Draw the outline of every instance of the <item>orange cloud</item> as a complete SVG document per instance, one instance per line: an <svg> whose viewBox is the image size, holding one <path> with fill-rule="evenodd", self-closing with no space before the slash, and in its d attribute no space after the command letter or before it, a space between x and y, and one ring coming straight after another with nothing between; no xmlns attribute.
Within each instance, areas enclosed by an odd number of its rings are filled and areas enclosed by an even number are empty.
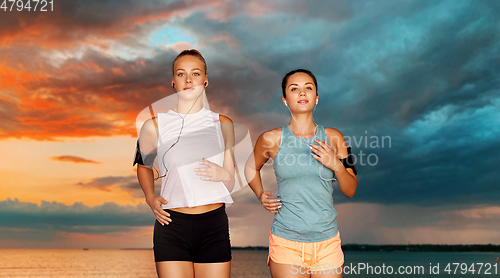
<svg viewBox="0 0 500 278"><path fill-rule="evenodd" d="M137 198L141 198L143 196L143 192L139 184L135 175L130 176L110 176L94 178L87 182L78 182L77 185L86 188L92 188L97 189L103 191L111 192L115 189L120 189L125 191L129 193L131 197Z"/></svg>
<svg viewBox="0 0 500 278"><path fill-rule="evenodd" d="M243 16L258 17L274 12L278 10L274 5L268 2L264 1L250 1L246 2L217 2L217 8L212 10L213 11L207 14L207 18L220 21L221 22L226 22L230 19L237 16ZM280 10L287 9L290 4L286 3Z"/></svg>
<svg viewBox="0 0 500 278"><path fill-rule="evenodd" d="M125 72L120 68L111 68L111 70L112 70L114 74L124 76L126 76Z"/></svg>
<svg viewBox="0 0 500 278"><path fill-rule="evenodd" d="M217 35L212 38L212 42L224 42L230 47L234 49L236 49L239 47L239 43L237 39L233 36L229 35Z"/></svg>
<svg viewBox="0 0 500 278"><path fill-rule="evenodd" d="M165 47L168 51L168 49L172 49L177 53L178 53L186 49L190 49L195 48L190 43L186 42L178 42L171 45L168 45Z"/></svg>
<svg viewBox="0 0 500 278"><path fill-rule="evenodd" d="M108 90L109 89L119 88L123 86L123 84L116 84L112 85L106 86L104 88Z"/></svg>
<svg viewBox="0 0 500 278"><path fill-rule="evenodd" d="M42 65L45 71L43 74L33 74L29 64L25 65L25 71L21 71L16 67L0 66L0 88L3 92L0 98L0 106L2 110L3 123L0 127L0 138L31 138L37 140L57 140L56 137L81 137L126 135L135 136L135 122L136 114L144 107L165 95L166 89L161 79L162 72L153 72L157 75L152 81L158 83L152 85L150 80L145 84L141 84L143 75L151 76L151 69L143 58L136 61L118 63L109 57L104 60L100 57L87 57L81 60L70 59L59 67L55 67L49 64Z"/></svg>
<svg viewBox="0 0 500 278"><path fill-rule="evenodd" d="M103 72L103 68L97 64L93 61L82 61L84 62L69 63L65 63L61 69L61 72L68 72L66 71L72 72L79 71L92 70L97 73L99 73Z"/></svg>
<svg viewBox="0 0 500 278"><path fill-rule="evenodd" d="M20 109L25 111L30 110L48 110L56 108L59 105L52 99L52 96L34 96L30 98L24 98L26 97L21 98L21 103L22 103L19 107Z"/></svg>
<svg viewBox="0 0 500 278"><path fill-rule="evenodd" d="M91 163L100 164L100 162L95 162L97 161L90 160L75 156L67 155L65 156L59 156L51 157L52 160L67 162L82 163Z"/></svg>
<svg viewBox="0 0 500 278"><path fill-rule="evenodd" d="M47 81L47 77L42 73L28 73L24 71L20 71L8 66L0 64L0 89L6 89L10 87L18 90L22 88L22 84L26 83L30 83L43 81Z"/></svg>
<svg viewBox="0 0 500 278"><path fill-rule="evenodd" d="M258 2L250 1L245 3L245 6L246 14L252 17L259 17L276 11L276 7L272 6L270 2L264 1Z"/></svg>

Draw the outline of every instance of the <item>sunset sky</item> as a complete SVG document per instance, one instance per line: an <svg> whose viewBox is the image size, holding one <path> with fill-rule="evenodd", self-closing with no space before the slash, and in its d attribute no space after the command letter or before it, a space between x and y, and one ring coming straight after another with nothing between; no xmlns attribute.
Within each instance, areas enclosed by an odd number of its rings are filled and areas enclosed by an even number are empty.
<svg viewBox="0 0 500 278"><path fill-rule="evenodd" d="M206 92L211 109L248 128L253 142L264 131L286 125L291 116L281 101L281 79L290 69L303 68L311 70L318 79L319 103L314 114L316 124L340 129L358 158L358 190L351 200L341 194L335 184L335 203L342 243L395 244L500 244L500 71L500 6L497 1L427 1L419 0L397 1L309 1L305 0L249 1L194 0L190 1L96 1L54 0L54 11L0 11L0 193L0 248L151 248L154 216L146 204L132 164L137 136L136 117L148 105L174 93L170 85L172 61L181 50L193 48L199 49L207 61L210 84ZM233 194L234 203L228 210L232 246L267 245L273 215L265 210L247 186ZM263 177L265 189L276 192L277 187L272 166L264 166Z"/></svg>

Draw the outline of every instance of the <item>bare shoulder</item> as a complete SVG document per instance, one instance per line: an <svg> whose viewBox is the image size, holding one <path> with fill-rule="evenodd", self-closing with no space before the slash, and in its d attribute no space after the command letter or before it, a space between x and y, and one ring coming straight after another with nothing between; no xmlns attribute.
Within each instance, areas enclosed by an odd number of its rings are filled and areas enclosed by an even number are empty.
<svg viewBox="0 0 500 278"><path fill-rule="evenodd" d="M263 146L267 148L279 147L281 138L281 127L277 128L266 131L261 134L257 140L257 144Z"/></svg>
<svg viewBox="0 0 500 278"><path fill-rule="evenodd" d="M261 134L259 138L263 138L267 140L270 140L275 141L280 139L282 130L281 130L282 128L280 127L278 128L272 129L264 132Z"/></svg>
<svg viewBox="0 0 500 278"><path fill-rule="evenodd" d="M145 121L141 129L141 134L156 134L157 132L157 117L153 117L155 118L151 118Z"/></svg>
<svg viewBox="0 0 500 278"><path fill-rule="evenodd" d="M332 146L336 146L339 154L343 157L347 156L347 148L345 140L343 134L338 130L334 128L325 128L325 133Z"/></svg>
<svg viewBox="0 0 500 278"><path fill-rule="evenodd" d="M274 158L280 146L281 134L281 127L266 131L261 134L257 140L255 147L257 153L263 154L265 158Z"/></svg>
<svg viewBox="0 0 500 278"><path fill-rule="evenodd" d="M158 140L158 133L156 125L153 119L155 120L157 119L151 118L147 120L146 120L142 126L140 132L138 140L140 147L141 151L145 153L151 153L156 147Z"/></svg>
<svg viewBox="0 0 500 278"><path fill-rule="evenodd" d="M234 141L234 129L232 120L228 117L224 115L220 114L219 113L219 118L221 129L226 146L230 145L231 146L233 145Z"/></svg>
<svg viewBox="0 0 500 278"><path fill-rule="evenodd" d="M233 123L231 119L228 117L224 115L220 114L219 115L219 121L222 123Z"/></svg>
<svg viewBox="0 0 500 278"><path fill-rule="evenodd" d="M345 140L342 133L338 130L334 128L325 128L325 133L331 145L336 147L342 149L341 146L345 145Z"/></svg>
<svg viewBox="0 0 500 278"><path fill-rule="evenodd" d="M343 138L343 134L338 130L334 128L324 128L326 134L328 138Z"/></svg>

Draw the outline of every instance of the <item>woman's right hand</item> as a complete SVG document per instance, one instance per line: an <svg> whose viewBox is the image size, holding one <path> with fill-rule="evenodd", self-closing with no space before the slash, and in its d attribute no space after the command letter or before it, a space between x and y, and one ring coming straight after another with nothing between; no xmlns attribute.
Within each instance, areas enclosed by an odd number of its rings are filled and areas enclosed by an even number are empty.
<svg viewBox="0 0 500 278"><path fill-rule="evenodd" d="M276 213L281 206L282 206L280 200L278 199L269 199L269 195L270 196L274 194L267 191L265 191L261 193L260 198L259 198L262 204L265 209L271 212Z"/></svg>
<svg viewBox="0 0 500 278"><path fill-rule="evenodd" d="M168 217L170 217L170 214L163 210L161 206L162 204L166 204L168 203L163 197L154 195L150 195L152 196L146 197L146 202L150 207L155 215L156 218L161 225L167 224L168 225L172 220Z"/></svg>

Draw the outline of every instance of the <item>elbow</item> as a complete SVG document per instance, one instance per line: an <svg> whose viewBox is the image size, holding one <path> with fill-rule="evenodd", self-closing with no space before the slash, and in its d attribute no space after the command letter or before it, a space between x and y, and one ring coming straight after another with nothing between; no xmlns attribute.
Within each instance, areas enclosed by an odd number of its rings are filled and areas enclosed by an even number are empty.
<svg viewBox="0 0 500 278"><path fill-rule="evenodd" d="M345 194L348 198L352 198L355 194L356 193L356 189L355 187L353 191L348 193L349 194Z"/></svg>
<svg viewBox="0 0 500 278"><path fill-rule="evenodd" d="M356 187L355 187L351 194L350 193L348 197L351 198L355 195L356 191Z"/></svg>
<svg viewBox="0 0 500 278"><path fill-rule="evenodd" d="M258 171L250 166L246 166L244 170L244 175L247 181L250 181L254 179L257 174Z"/></svg>
<svg viewBox="0 0 500 278"><path fill-rule="evenodd" d="M227 173L225 179L224 177L221 181L229 192L232 192L235 186L236 182L234 172L232 174L229 170L225 169Z"/></svg>
<svg viewBox="0 0 500 278"><path fill-rule="evenodd" d="M232 192L234 189L236 182L235 178L233 175L226 186L229 192Z"/></svg>

